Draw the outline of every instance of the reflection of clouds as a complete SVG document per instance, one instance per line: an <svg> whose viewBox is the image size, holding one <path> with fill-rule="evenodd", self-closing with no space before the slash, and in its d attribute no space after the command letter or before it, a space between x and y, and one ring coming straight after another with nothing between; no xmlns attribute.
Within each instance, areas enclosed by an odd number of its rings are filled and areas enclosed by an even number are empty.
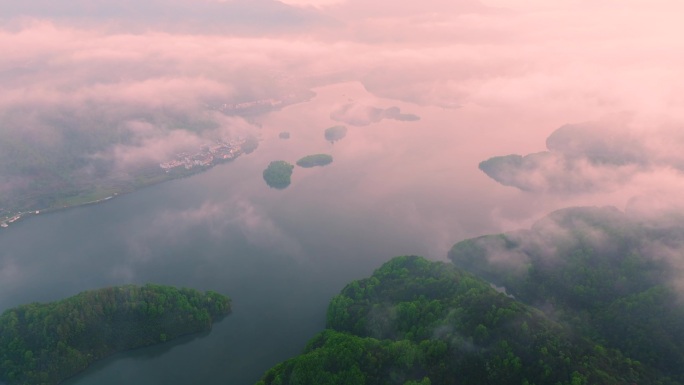
<svg viewBox="0 0 684 385"><path fill-rule="evenodd" d="M140 231L127 239L128 248L136 262L146 263L155 258L163 258L155 255L156 245L162 245L166 248L184 245L188 242L216 241L228 236L232 232L240 232L246 241L256 247L278 252L287 255L296 256L302 253L301 246L268 216L265 211L246 200L237 200L226 202L205 202L197 207L178 210L165 210L158 214ZM124 268L114 273L126 277L131 273L128 269Z"/></svg>
<svg viewBox="0 0 684 385"><path fill-rule="evenodd" d="M12 256L5 256L0 262L0 280L3 290L0 290L0 303L4 304L13 294L12 288L21 284L26 278L24 273Z"/></svg>
<svg viewBox="0 0 684 385"><path fill-rule="evenodd" d="M229 213L227 208L224 204L211 202L204 202L200 207L181 210L176 211L174 210L165 211L155 222L163 229L165 234L172 236L180 235L179 233L185 232L190 228L197 227L201 227L208 230L212 236L217 237L221 235L225 229L228 223Z"/></svg>
<svg viewBox="0 0 684 385"><path fill-rule="evenodd" d="M247 200L239 200L233 204L233 212L234 218L232 221L237 224L245 238L251 243L257 246L269 249L293 256L297 256L302 254L302 249L297 240L290 236L267 215L266 212Z"/></svg>
<svg viewBox="0 0 684 385"><path fill-rule="evenodd" d="M5 284L13 284L19 282L23 279L23 275L20 269L18 264L11 257L7 257L2 260L2 264L0 264L0 280Z"/></svg>
<svg viewBox="0 0 684 385"><path fill-rule="evenodd" d="M142 229L126 239L129 251L137 262L148 262L155 257L156 245L164 245L164 247L176 247L189 241L197 241L188 238L188 234L200 231L212 238L222 237L230 221L227 206L223 204L210 202L204 202L198 207L183 209L169 209L161 211L152 218L146 218Z"/></svg>

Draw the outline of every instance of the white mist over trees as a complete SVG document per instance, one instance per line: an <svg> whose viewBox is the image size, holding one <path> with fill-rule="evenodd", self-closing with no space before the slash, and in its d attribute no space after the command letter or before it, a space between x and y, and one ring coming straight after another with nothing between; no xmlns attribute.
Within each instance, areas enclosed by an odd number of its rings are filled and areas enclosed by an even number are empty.
<svg viewBox="0 0 684 385"><path fill-rule="evenodd" d="M583 304L621 290L633 297L613 296L597 327L612 323L625 308L638 309L651 298L657 311L684 287L682 276L681 193L684 189L684 113L683 4L677 0L587 2L528 0L429 0L418 2L343 0L210 0L96 1L0 0L0 225L8 226L0 253L0 307L22 300L68 295L99 285L154 280L220 285L234 282L239 294L266 293L285 305L289 291L260 281L266 266L275 266L284 281L320 281L297 291L296 299L332 295L343 282L363 276L361 270L397 255L415 254L443 260L454 243L488 234L505 234L465 241L469 251L486 259L466 265L511 290L516 298L539 299L543 311L571 297ZM170 179L175 181L124 197L129 200L95 219L77 210L47 215L42 211L100 201ZM292 163L310 154L327 154L330 166L306 168L283 164L272 190L264 181L270 162L282 159ZM596 224L590 208L573 215L547 213L576 206L601 207ZM564 281L557 267L568 265L587 282ZM524 283L532 267L559 279ZM19 221L18 214L37 215L36 227ZM531 296L530 287L553 293L552 299ZM677 331L652 341L681 340ZM668 351L675 364L682 363L676 346ZM588 327L579 320L568 320L575 327ZM424 377L413 376L406 383L420 383ZM640 281L636 270L652 275ZM582 304L563 302L575 311ZM605 335L618 341L624 334ZM302 309L314 302L298 301Z"/></svg>

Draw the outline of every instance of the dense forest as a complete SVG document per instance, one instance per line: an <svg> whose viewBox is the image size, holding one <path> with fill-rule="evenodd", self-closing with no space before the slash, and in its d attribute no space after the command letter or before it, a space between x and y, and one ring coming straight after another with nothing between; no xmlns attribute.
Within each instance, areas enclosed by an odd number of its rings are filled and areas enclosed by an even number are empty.
<svg viewBox="0 0 684 385"><path fill-rule="evenodd" d="M85 292L66 299L50 303L34 303L7 310L0 317L0 380L10 384L55 384L83 370L93 362L118 352L163 342L188 334L209 330L213 322L231 311L230 298L211 291L203 293L195 290L148 284L142 287L134 286L113 287Z"/></svg>
<svg viewBox="0 0 684 385"><path fill-rule="evenodd" d="M291 177L294 166L286 161L272 161L263 172L263 178L270 187L278 189L283 189L289 186L291 182Z"/></svg>
<svg viewBox="0 0 684 385"><path fill-rule="evenodd" d="M329 164L333 162L333 157L328 154L312 154L314 155L309 155L302 158L297 161L296 164L301 167L308 168L319 166L324 166Z"/></svg>
<svg viewBox="0 0 684 385"><path fill-rule="evenodd" d="M681 243L684 238L684 229L677 220L654 222L630 216L614 208L574 208L557 211L537 222L531 229L467 240L456 244L449 255L454 264L486 278L520 300L544 310L546 314L570 326L574 332L582 334L607 347L618 349L625 355L658 372L663 382L684 383L684 309L681 290Z"/></svg>
<svg viewBox="0 0 684 385"><path fill-rule="evenodd" d="M420 257L397 257L376 270L370 278L353 282L344 288L330 303L327 316L327 329L310 341L303 354L274 367L263 376L258 385L316 384L379 385L387 384L414 385L441 384L566 384L570 385L624 383L654 384L662 383L650 368L612 348L599 343L546 316L542 311L518 301L496 290L487 282L449 264L428 261Z"/></svg>

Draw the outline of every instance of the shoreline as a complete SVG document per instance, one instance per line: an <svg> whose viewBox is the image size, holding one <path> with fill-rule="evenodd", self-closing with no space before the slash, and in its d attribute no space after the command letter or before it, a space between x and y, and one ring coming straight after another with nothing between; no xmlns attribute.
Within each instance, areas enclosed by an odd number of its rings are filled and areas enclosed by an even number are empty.
<svg viewBox="0 0 684 385"><path fill-rule="evenodd" d="M66 205L59 207L52 207L36 210L22 211L0 219L0 229L8 228L11 225L25 219L30 216L34 216L42 214L47 214L59 211L85 206L98 204L110 200L123 193L113 193L113 195L87 202L70 205ZM137 190L133 190L132 192Z"/></svg>
<svg viewBox="0 0 684 385"><path fill-rule="evenodd" d="M52 206L43 208L33 208L29 210L13 212L4 216L0 217L0 231L29 217L43 214L47 214L79 207L88 206L103 203L122 195L131 193L149 187L167 182L192 176L209 170L219 165L229 163L240 157L241 155L250 153L256 149L256 145L255 148L248 149L240 148L232 157L215 159L212 163L181 170L166 170L162 167L163 173L149 177L144 180L133 185L126 186L119 189L111 189L104 198L98 198L83 202L69 203L68 200L58 201ZM88 194L87 191L82 194Z"/></svg>

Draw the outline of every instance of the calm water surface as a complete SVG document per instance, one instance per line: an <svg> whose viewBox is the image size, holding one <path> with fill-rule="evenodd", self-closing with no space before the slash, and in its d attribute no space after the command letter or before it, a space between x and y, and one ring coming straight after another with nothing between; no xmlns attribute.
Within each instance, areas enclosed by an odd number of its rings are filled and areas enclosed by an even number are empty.
<svg viewBox="0 0 684 385"><path fill-rule="evenodd" d="M326 231L309 228L311 212L301 207L291 212L292 207L280 207L286 203L296 208L307 200L302 196L286 201L265 186L258 171L247 161L236 161L200 175L156 186L100 204L30 218L0 233L2 269L0 308L4 309L26 302L56 300L84 290L119 284L151 282L213 290L230 295L233 300L233 314L216 324L211 333L119 355L100 363L67 383L71 385L100 384L251 384L270 366L301 351L307 339L323 328L327 302L349 279L364 276L389 255L372 245L353 245L343 223L332 224ZM229 187L237 183L254 183L266 198L260 204L241 195L241 189ZM215 185L214 180L233 181L225 186ZM280 225L274 212L283 216L286 226Z"/></svg>

